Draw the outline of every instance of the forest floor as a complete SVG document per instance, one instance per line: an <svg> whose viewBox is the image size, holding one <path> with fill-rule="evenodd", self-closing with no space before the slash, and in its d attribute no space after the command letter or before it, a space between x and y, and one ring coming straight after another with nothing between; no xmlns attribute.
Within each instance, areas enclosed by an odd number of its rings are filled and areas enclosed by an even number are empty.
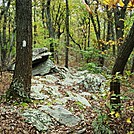
<svg viewBox="0 0 134 134"><path fill-rule="evenodd" d="M109 98L103 98L99 97L99 100L92 99L91 96L86 98L90 103L91 104L99 108L95 111L94 109L87 107L81 107L80 105L76 105L73 101L69 101L67 102L65 107L68 109L73 109L73 114L83 118L83 120L77 125L73 127L68 127L64 125L57 123L54 124L56 125L49 128L51 129L47 132L40 132L31 124L26 122L24 117L20 115L18 111L20 111L24 110L24 106L15 104L11 104L7 102L2 100L0 103L0 134L52 134L91 134L96 133L94 134L99 134L99 131L98 133L94 131L95 129L99 128L100 129L102 134L105 134L104 129L106 129L110 128L111 131L112 129L112 133L119 134L134 134L134 128L133 130L134 124L134 94L131 92L129 92L130 86L129 89L126 85L122 85L121 91L127 99L123 99L122 102L123 105L122 114L116 113L113 117L113 113L109 113L109 109L106 105L106 100ZM3 72L1 77L0 80L0 95L4 94L9 87L12 78L12 74L8 72ZM130 78L128 82L129 83L130 83L132 89L134 90L134 78ZM29 105L28 103L28 108L38 108L37 103L35 106L35 103L30 103ZM66 89L64 90L68 90L72 91L73 87L65 87ZM62 90L60 91L64 96L65 92ZM10 110L12 109L17 109L15 110ZM98 121L97 119L98 116Z"/></svg>

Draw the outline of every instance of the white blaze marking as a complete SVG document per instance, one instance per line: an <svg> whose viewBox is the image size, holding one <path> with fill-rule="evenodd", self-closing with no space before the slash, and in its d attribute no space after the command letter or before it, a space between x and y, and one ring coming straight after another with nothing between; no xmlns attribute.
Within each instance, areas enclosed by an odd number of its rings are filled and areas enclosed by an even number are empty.
<svg viewBox="0 0 134 134"><path fill-rule="evenodd" d="M26 47L26 42L27 41L23 40L22 45L22 47Z"/></svg>

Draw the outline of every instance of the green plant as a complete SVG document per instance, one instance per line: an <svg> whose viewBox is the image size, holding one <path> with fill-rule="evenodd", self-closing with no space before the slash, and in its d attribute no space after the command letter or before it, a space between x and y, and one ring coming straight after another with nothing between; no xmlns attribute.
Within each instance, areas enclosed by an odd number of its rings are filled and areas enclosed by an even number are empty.
<svg viewBox="0 0 134 134"><path fill-rule="evenodd" d="M87 70L91 73L100 73L101 72L101 68L97 66L98 65L92 62L90 63L88 63L83 66L85 67L82 67L82 70Z"/></svg>
<svg viewBox="0 0 134 134"><path fill-rule="evenodd" d="M99 53L101 52L97 49L93 47L90 47L85 50L81 50L81 54L83 55L84 59L86 59L88 61L92 61L94 59L99 57L101 55Z"/></svg>
<svg viewBox="0 0 134 134"><path fill-rule="evenodd" d="M94 130L94 133L97 134L112 134L112 133L109 126L108 122L109 118L107 114L103 113L101 113L101 110L100 112L94 121L93 120L92 126Z"/></svg>

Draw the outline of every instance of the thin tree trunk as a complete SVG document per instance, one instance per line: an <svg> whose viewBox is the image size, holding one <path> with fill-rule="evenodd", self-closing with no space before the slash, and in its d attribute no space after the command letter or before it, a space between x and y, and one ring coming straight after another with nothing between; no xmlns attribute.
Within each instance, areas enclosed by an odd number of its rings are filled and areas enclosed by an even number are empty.
<svg viewBox="0 0 134 134"><path fill-rule="evenodd" d="M87 45L89 48L90 44L90 27L91 23L90 25L91 22L89 17L88 22L88 43Z"/></svg>
<svg viewBox="0 0 134 134"><path fill-rule="evenodd" d="M50 9L51 0L47 0L46 9L46 14L47 24L46 22L48 29L49 33L49 37L53 39L55 39L54 31L51 18ZM54 58L54 43L52 43L54 42L50 43L50 51L52 54L52 58Z"/></svg>
<svg viewBox="0 0 134 134"><path fill-rule="evenodd" d="M1 41L1 29L0 29L0 73L2 78L2 59L1 59L2 54L1 54L1 50L3 50L1 49L2 48L2 41ZM0 27L1 28L1 27Z"/></svg>
<svg viewBox="0 0 134 134"><path fill-rule="evenodd" d="M134 56L132 62L131 73L133 73L134 71Z"/></svg>
<svg viewBox="0 0 134 134"><path fill-rule="evenodd" d="M37 30L36 17L36 0L34 0L34 8L33 12L34 16L33 14L34 18L34 30L33 28L34 35L33 40L34 38L33 44L34 42L34 48L36 45L36 40L37 34Z"/></svg>
<svg viewBox="0 0 134 134"><path fill-rule="evenodd" d="M66 46L65 50L66 48L65 53L65 67L69 68L68 67L68 60L69 46L69 9L68 0L66 0Z"/></svg>
<svg viewBox="0 0 134 134"><path fill-rule="evenodd" d="M3 27L3 36L2 41L3 39L2 43L3 41L2 45L3 43L2 48L2 52L1 50L2 54L2 68L4 68L5 70L6 66L7 54L6 56L7 52L7 34L6 36L7 32L7 12L4 13ZM5 8L5 1L3 1L3 5Z"/></svg>

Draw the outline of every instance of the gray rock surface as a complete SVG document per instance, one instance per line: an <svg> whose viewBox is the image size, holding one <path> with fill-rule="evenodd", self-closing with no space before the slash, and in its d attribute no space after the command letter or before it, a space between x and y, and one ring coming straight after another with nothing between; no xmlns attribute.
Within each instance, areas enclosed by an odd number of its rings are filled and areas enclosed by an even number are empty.
<svg viewBox="0 0 134 134"><path fill-rule="evenodd" d="M45 47L43 48L37 48L33 50L32 55L32 66L34 67L39 65L37 64L39 64L48 60L48 57L52 54L50 52L46 52L49 50Z"/></svg>
<svg viewBox="0 0 134 134"><path fill-rule="evenodd" d="M56 120L62 124L66 125L67 126L71 126L69 127L77 125L81 120L80 118L74 115L69 111L62 106L61 105L57 105L55 106L50 107L48 106L43 106L39 109L43 111L44 111L50 115Z"/></svg>
<svg viewBox="0 0 134 134"><path fill-rule="evenodd" d="M52 125L52 121L50 116L47 114L36 109L29 109L22 112L24 113L20 114L25 117L26 117L26 122L30 123L37 128L38 131L44 131L48 130L49 126Z"/></svg>
<svg viewBox="0 0 134 134"><path fill-rule="evenodd" d="M49 59L46 61L41 63L34 67L33 66L32 75L35 76L37 75L42 76L50 73L53 68L55 68L55 66L53 62Z"/></svg>
<svg viewBox="0 0 134 134"><path fill-rule="evenodd" d="M36 70L37 72L41 71L40 74L45 76L33 76L32 81L31 94L31 98L33 98L35 102L39 100L39 102L44 102L39 104L35 104L38 108L38 110L32 109L28 109L24 111L22 115L26 117L27 121L28 122L33 124L39 131L43 131L48 130L49 132L49 125L53 126L54 122L62 124L71 127L75 126L85 117L81 116L79 117L75 115L66 108L65 107L70 101L74 103L80 108L86 108L93 109L94 105L87 99L85 98L90 98L94 99L97 103L98 97L96 96L96 92L103 92L103 86L106 80L102 75L98 74L91 74L87 71L73 71L73 72L69 69L64 68L60 67L55 67L54 70L56 69L55 73L53 73L45 74L43 69ZM51 72L52 66L47 69L47 73ZM80 133L85 131L85 129L81 129Z"/></svg>

